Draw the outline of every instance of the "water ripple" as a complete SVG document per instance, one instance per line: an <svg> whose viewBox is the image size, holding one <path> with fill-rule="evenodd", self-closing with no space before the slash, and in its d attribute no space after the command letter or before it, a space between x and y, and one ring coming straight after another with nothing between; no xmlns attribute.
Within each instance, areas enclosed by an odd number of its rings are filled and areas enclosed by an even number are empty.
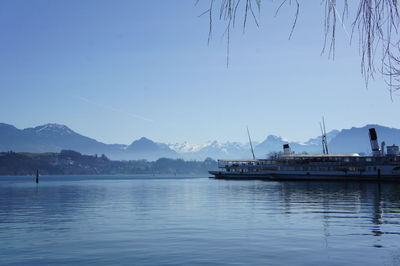
<svg viewBox="0 0 400 266"><path fill-rule="evenodd" d="M400 259L400 186L392 184L377 184L298 182L226 181L203 178L167 177L151 178L140 176L102 176L94 177L76 176L52 177L42 177L40 185L34 184L31 177L0 177L0 236L1 240L0 265L53 265L61 263L74 264L124 265L128 264L145 265L337 265L399 265Z"/></svg>

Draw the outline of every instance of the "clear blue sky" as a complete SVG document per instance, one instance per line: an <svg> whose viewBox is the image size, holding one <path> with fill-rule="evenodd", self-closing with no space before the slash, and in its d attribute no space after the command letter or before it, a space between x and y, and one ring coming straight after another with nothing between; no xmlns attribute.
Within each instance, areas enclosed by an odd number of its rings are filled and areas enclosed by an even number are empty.
<svg viewBox="0 0 400 266"><path fill-rule="evenodd" d="M206 17L197 17L206 7L207 0L201 0L198 6L189 0L104 1L100 0L2 0L0 4L0 121L24 128L51 122L65 124L77 132L107 143L129 143L142 136L161 142L181 142L202 143L210 140L246 142L247 138L245 128L248 124L255 140L262 140L269 134L281 135L292 140L304 140L318 135L321 116L325 116L328 130L377 123L393 127L400 127L398 96L392 103L384 83L379 76L366 88L360 73L360 61L357 42L350 46L344 32L340 27L335 60L328 60L326 55L320 55L323 44L323 21L324 7L317 1L303 1L297 26L292 39L288 38L295 11L294 6L283 8L278 17L272 16L278 4L264 1L259 29L251 22L244 36L239 25L231 38L230 67L226 68L226 46L221 27L217 26L211 44L207 45L208 22Z"/></svg>

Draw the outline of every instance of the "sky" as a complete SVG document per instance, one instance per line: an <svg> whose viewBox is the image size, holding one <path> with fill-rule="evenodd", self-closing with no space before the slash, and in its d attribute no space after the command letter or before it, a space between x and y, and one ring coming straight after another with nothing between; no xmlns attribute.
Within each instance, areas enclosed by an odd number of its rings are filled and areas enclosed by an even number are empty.
<svg viewBox="0 0 400 266"><path fill-rule="evenodd" d="M215 18L212 40L208 45L208 18L199 16L208 6L209 0L202 0L196 5L194 0L150 0L142 1L120 0L1 0L0 6L0 121L21 128L32 127L48 123L64 124L79 133L106 143L128 144L142 136L164 143L185 142L201 144L211 140L247 142L247 125L254 140L263 141L269 133L295 141L304 141L320 134L319 122L324 115L328 130L363 126L371 123L400 128L398 95L391 100L385 82L379 75L366 87L360 72L360 59L357 42L350 43L347 27L338 27L335 60L328 59L328 54L321 54L324 41L323 20L325 7L318 1L301 1L299 17L292 38L288 39L296 9L294 5L286 5L274 16L279 1L263 1L258 27L250 20L244 33L239 22L230 36L229 66L226 65L226 39L223 24Z"/></svg>

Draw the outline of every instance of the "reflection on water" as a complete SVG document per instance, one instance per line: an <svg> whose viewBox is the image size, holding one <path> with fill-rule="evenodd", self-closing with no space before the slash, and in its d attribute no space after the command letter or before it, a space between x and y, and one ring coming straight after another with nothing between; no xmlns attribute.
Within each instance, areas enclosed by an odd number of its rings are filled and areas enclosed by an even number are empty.
<svg viewBox="0 0 400 266"><path fill-rule="evenodd" d="M31 177L0 177L0 235L1 241L0 264L20 265L25 264L56 264L60 263L77 264L197 265L211 264L222 265L322 265L400 265L400 185L392 184L293 182L233 181L214 180L203 178L187 178L109 177L42 177L40 185L36 185Z"/></svg>

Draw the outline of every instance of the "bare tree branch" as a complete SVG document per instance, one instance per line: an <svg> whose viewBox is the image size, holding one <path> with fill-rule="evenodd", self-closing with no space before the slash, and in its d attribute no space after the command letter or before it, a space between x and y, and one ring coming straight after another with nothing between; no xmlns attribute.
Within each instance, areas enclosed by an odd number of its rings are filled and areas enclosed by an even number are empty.
<svg viewBox="0 0 400 266"><path fill-rule="evenodd" d="M355 8L354 17L351 22L352 28L350 37L350 43L356 35L359 44L361 73L365 80L366 87L370 79L374 79L375 73L379 72L384 78L388 85L391 97L395 91L400 91L400 39L398 33L400 21L399 8L400 0L361 0L348 2L348 0L321 0L325 5L324 34L324 42L322 53L325 53L328 49L328 58L335 58L337 24L338 20L347 35L348 35L344 22L349 19L349 7ZM209 32L208 41L212 36L213 12L214 8L219 5L219 20L225 23L226 28L225 32L227 40L227 65L229 65L230 37L231 30L235 27L238 16L243 16L242 32L244 32L250 16L257 27L259 26L259 20L256 15L256 11L260 13L262 0L210 0L210 7L201 15L208 14L209 20ZM286 5L291 5L293 1L296 5L296 11L289 36L289 40L294 32L297 22L299 16L300 6L299 0L280 0L280 3L275 13L275 17L281 9ZM340 5L341 11L337 10ZM199 1L200 0L196 0L196 5ZM379 68L375 67L379 64Z"/></svg>

